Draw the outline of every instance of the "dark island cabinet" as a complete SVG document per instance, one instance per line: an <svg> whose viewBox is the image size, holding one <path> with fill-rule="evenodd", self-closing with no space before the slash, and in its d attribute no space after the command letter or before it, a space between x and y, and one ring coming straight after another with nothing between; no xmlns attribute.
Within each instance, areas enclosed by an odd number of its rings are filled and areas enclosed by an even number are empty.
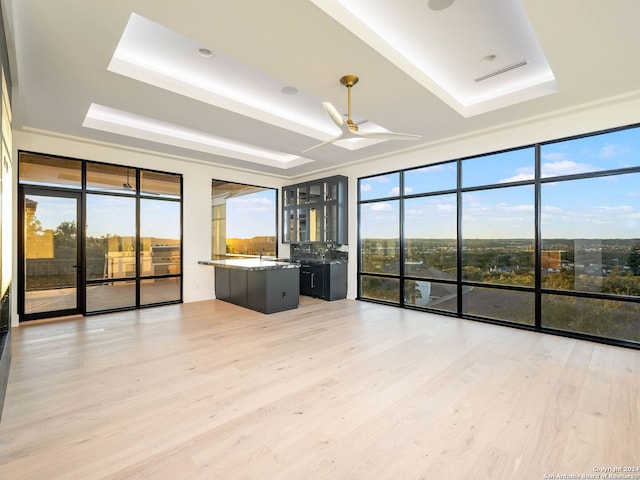
<svg viewBox="0 0 640 480"><path fill-rule="evenodd" d="M329 301L346 298L347 284L347 263L302 263L300 270L300 294L324 299Z"/></svg>
<svg viewBox="0 0 640 480"><path fill-rule="evenodd" d="M348 244L348 213L347 209L348 193L348 178L343 176L334 176L313 181L282 187L282 194L283 203L282 210L282 237L284 243L330 243L344 245Z"/></svg>
<svg viewBox="0 0 640 480"><path fill-rule="evenodd" d="M215 298L268 314L297 308L299 303L299 268L261 268L257 269L247 268L227 268L223 265L215 266Z"/></svg>

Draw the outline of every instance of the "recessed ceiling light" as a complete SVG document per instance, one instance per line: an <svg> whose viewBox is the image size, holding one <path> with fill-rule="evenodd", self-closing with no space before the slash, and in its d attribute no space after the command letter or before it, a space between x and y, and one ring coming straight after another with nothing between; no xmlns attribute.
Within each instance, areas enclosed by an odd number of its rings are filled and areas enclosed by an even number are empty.
<svg viewBox="0 0 640 480"><path fill-rule="evenodd" d="M428 5L431 10L438 11L446 9L451 6L454 2L456 0L429 0Z"/></svg>
<svg viewBox="0 0 640 480"><path fill-rule="evenodd" d="M281 89L281 92L286 95L295 95L297 92L298 94L298 89L292 86L286 86Z"/></svg>
<svg viewBox="0 0 640 480"><path fill-rule="evenodd" d="M481 62L486 63L488 63L493 61L496 59L496 55L492 54L488 55L487 55L481 58Z"/></svg>
<svg viewBox="0 0 640 480"><path fill-rule="evenodd" d="M198 49L198 54L204 57L211 57L213 53L212 52L211 50L203 47Z"/></svg>

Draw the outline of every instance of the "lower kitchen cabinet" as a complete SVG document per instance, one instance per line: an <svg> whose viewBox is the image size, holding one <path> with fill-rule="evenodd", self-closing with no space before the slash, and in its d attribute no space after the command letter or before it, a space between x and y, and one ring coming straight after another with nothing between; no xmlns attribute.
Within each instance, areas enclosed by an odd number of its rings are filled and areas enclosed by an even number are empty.
<svg viewBox="0 0 640 480"><path fill-rule="evenodd" d="M300 294L324 299L329 301L346 298L347 284L347 263L302 263L300 271Z"/></svg>

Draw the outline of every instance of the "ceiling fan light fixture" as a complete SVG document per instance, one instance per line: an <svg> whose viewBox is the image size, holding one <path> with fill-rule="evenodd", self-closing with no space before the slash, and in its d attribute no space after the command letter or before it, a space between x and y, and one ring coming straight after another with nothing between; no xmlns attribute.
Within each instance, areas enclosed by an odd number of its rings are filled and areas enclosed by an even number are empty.
<svg viewBox="0 0 640 480"><path fill-rule="evenodd" d="M352 120L351 113L351 89L360 79L355 75L351 74L340 77L340 83L348 88L348 111L346 121L343 117L330 102L323 102L322 105L326 112L341 131L340 135L324 142L313 146L303 151L303 154L320 147L347 139L351 139L355 138L359 139L394 140L418 140L422 137L418 135L391 132L389 131L372 131L360 132L356 123Z"/></svg>

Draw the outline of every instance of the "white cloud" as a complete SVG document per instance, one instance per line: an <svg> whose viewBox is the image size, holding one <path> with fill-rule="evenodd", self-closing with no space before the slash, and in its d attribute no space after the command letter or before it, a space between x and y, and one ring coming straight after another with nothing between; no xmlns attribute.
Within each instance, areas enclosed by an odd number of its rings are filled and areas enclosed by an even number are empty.
<svg viewBox="0 0 640 480"><path fill-rule="evenodd" d="M565 154L560 152L550 152L542 155L542 159L556 162L554 161L560 161L565 160L567 159Z"/></svg>
<svg viewBox="0 0 640 480"><path fill-rule="evenodd" d="M255 196L248 196L233 198L227 200L227 204L229 208L239 208L243 213L256 212L274 212L275 204L273 200L265 197Z"/></svg>
<svg viewBox="0 0 640 480"><path fill-rule="evenodd" d="M442 204L440 203L436 205L436 210L441 213L452 213L456 211L456 206L452 204Z"/></svg>
<svg viewBox="0 0 640 480"><path fill-rule="evenodd" d="M386 203L372 203L374 204L370 204L370 209L371 211L380 212L392 211L394 209L393 208L390 204Z"/></svg>
<svg viewBox="0 0 640 480"><path fill-rule="evenodd" d="M620 145L612 144L605 144L600 150L599 154L601 158L609 159L627 153L629 150L629 148Z"/></svg>
<svg viewBox="0 0 640 480"><path fill-rule="evenodd" d="M544 162L541 167L541 173L542 177L577 174L581 173L597 171L601 169L585 163L578 163L574 161L566 159L562 154L551 154L545 155L545 159L552 157L554 161L548 162Z"/></svg>
<svg viewBox="0 0 640 480"><path fill-rule="evenodd" d="M499 180L499 183L507 183L511 182L520 181L530 180L534 179L534 167L524 167L516 170L516 175L505 179Z"/></svg>
<svg viewBox="0 0 640 480"><path fill-rule="evenodd" d="M449 162L444 164L428 165L418 168L410 170L409 172L432 172L437 171L454 170L457 168L455 162Z"/></svg>

